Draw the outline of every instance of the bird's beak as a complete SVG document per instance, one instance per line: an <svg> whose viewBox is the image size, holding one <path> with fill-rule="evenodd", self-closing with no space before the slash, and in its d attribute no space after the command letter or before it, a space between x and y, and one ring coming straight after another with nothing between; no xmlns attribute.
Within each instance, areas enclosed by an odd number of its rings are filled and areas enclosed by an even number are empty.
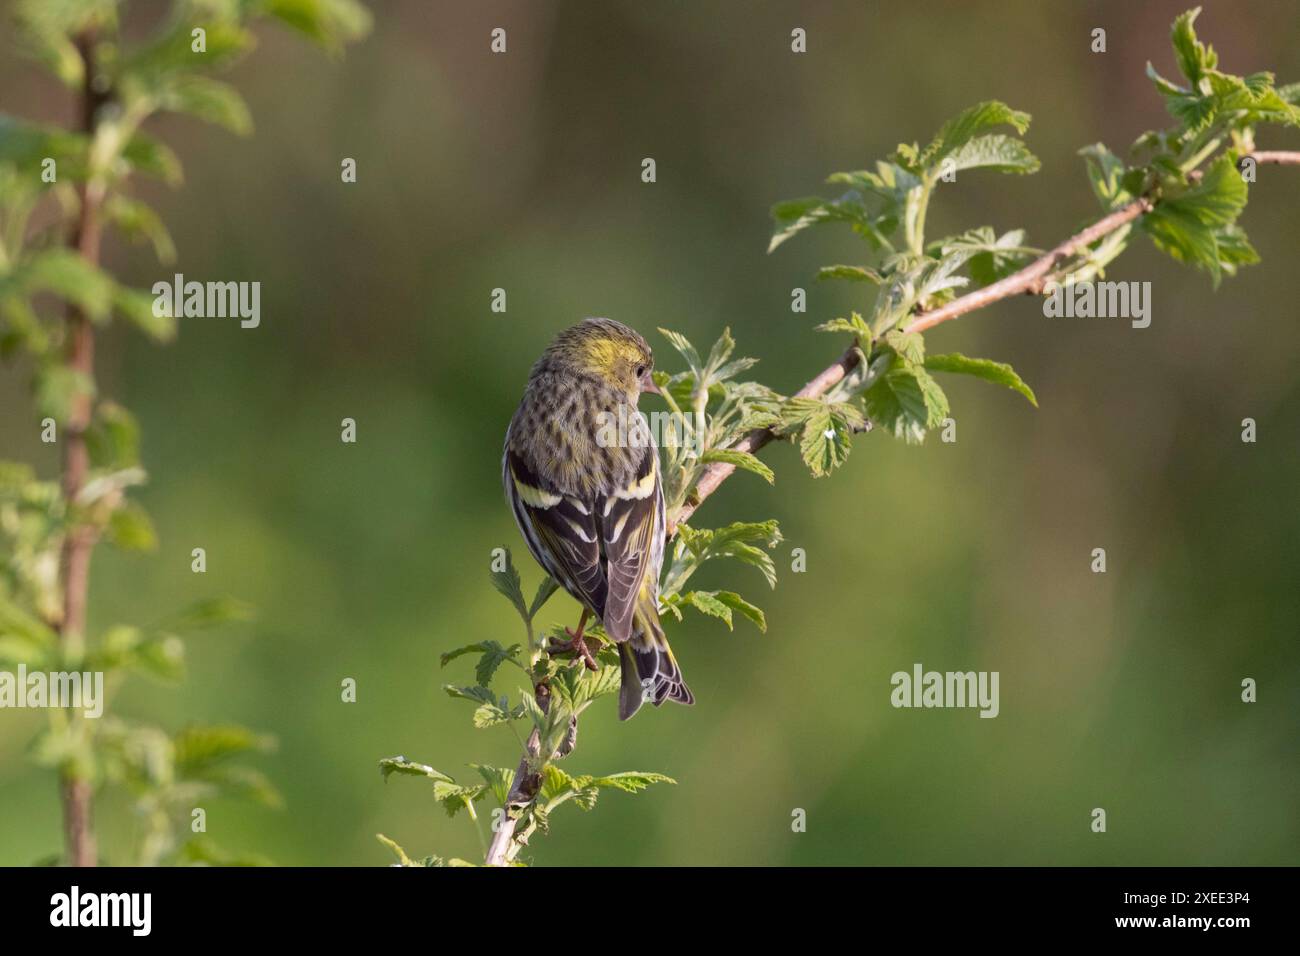
<svg viewBox="0 0 1300 956"><path fill-rule="evenodd" d="M657 395L662 394L654 382L650 371L646 371L640 379L640 389L641 393L648 393Z"/></svg>

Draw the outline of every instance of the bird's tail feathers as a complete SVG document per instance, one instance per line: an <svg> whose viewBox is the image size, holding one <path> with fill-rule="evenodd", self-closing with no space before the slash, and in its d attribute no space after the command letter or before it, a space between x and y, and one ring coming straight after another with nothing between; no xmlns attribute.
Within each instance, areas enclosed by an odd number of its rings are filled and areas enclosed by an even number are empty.
<svg viewBox="0 0 1300 956"><path fill-rule="evenodd" d="M664 633L654 608L638 609L634 619L634 634L629 640L620 645L621 667L621 686L619 706L619 718L627 721L646 701L658 706L668 699L687 705L694 704L694 697L684 680Z"/></svg>

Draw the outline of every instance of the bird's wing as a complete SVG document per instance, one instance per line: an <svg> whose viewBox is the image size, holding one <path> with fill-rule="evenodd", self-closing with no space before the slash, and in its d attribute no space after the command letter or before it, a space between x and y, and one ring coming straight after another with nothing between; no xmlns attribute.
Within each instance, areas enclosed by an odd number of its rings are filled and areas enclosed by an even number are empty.
<svg viewBox="0 0 1300 956"><path fill-rule="evenodd" d="M638 601L656 606L659 565L662 561L664 534L664 508L656 448L648 444L634 475L626 485L613 491L603 499L595 499L601 514L599 524L606 561L607 596L602 620L607 634L616 642L623 642L633 636L633 620Z"/></svg>
<svg viewBox="0 0 1300 956"><path fill-rule="evenodd" d="M540 477L523 456L512 450L507 450L504 464L506 489L518 524L533 555L553 579L603 619L607 597L607 583L601 560L601 548L595 501L584 501L571 494L564 494L552 483Z"/></svg>

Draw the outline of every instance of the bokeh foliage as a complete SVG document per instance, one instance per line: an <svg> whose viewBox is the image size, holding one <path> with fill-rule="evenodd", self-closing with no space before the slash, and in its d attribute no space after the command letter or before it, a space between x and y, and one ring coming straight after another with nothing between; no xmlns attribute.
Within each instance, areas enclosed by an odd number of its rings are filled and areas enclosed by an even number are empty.
<svg viewBox="0 0 1300 956"><path fill-rule="evenodd" d="M173 234L186 272L263 279L267 319L255 334L194 321L166 351L108 331L102 385L139 416L152 480L136 494L153 515L165 559L97 554L91 620L138 620L220 589L258 606L258 624L190 648L192 670L181 695L136 684L122 712L168 725L229 719L274 731L282 743L273 773L289 812L229 807L220 839L288 863L386 863L373 833L473 859L478 839L413 788L381 787L372 759L379 753L423 753L468 782L492 732L499 763L518 750L508 730L473 732L460 703L440 693L439 654L473 640L519 641L517 616L482 578L491 551L517 539L498 487L500 439L531 363L556 329L586 314L610 314L648 333L664 325L708 343L727 325L779 393L790 394L839 350L808 326L864 307L860 288L808 279L858 249L849 236L822 229L765 257L770 202L920 136L979 97L999 98L1035 115L1030 144L1043 163L1035 177L960 177L929 213L939 236L987 222L1050 243L1098 214L1074 155L1082 142L1122 143L1169 120L1143 73L1148 56L1170 77L1178 65L1158 42L1182 5L1009 3L808 9L809 55L788 54L789 8L758 4L741 19L706 5L663 19L641 5L386 3L370 40L333 68L271 32L258 33L265 54L234 66L259 128L246 142L169 120L192 197L145 187ZM1190 272L1136 244L1109 277L1153 280L1160 309L1151 330L1044 320L1031 299L944 326L934 348L1011 360L1040 400L1037 412L1010 393L951 379L959 442L911 447L868 436L831 482L804 475L790 446L764 453L778 484L740 475L700 515L711 526L771 513L781 518L780 587L763 598L768 634L687 615L672 636L700 704L583 726L584 765L654 767L681 782L564 819L567 837L539 844L539 862L1249 863L1293 861L1300 836L1293 810L1300 659L1293 643L1300 515L1294 501L1297 362L1286 255L1295 238L1290 171L1262 171L1249 208L1252 241L1265 261L1215 295ZM58 824L48 779L20 759L29 715L6 714L0 731L1 860L22 864L48 851ZM917 660L1002 670L1007 706L994 722L890 710L888 674ZM1273 4L1245 2L1201 17L1225 64L1300 76L1300 57ZM0 448L51 475L57 463L34 435L24 377L3 375ZM67 99L0 51L3 106L62 123ZM113 249L113 274L139 287L159 278L148 249ZM1096 804L1118 809L1125 826L1098 840L1079 824ZM1236 677L1271 674L1254 711L1238 703ZM191 541L226 555L205 577L188 573ZM511 54L492 59L486 36L509 16ZM542 612L546 623L574 623L578 609L561 595ZM346 414L361 422L359 445L340 449L336 422ZM642 155L658 156L662 181L647 187L635 176ZM1113 571L1090 576L1083 556L1103 543ZM338 158L359 157L360 182L340 186ZM1258 418L1261 443L1240 446L1239 420ZM1108 27L1110 53L1089 53L1088 30ZM338 680L358 677L359 703L339 704ZM486 308L494 286L511 291L507 316ZM809 314L790 314L794 285L809 288ZM736 582L705 567L698 587L722 589ZM791 808L809 809L808 833L790 833ZM807 550L808 573L787 572L792 547ZM126 843L109 820L105 849Z"/></svg>
<svg viewBox="0 0 1300 956"><path fill-rule="evenodd" d="M100 396L94 376L70 361L70 314L102 330L119 321L161 344L175 337L176 318L143 289L133 288L77 249L78 237L107 228L110 237L147 242L161 263L174 263L177 250L161 216L133 192L134 180L153 176L175 187L181 183L182 163L170 146L143 128L157 114L177 113L243 134L251 131L250 111L234 86L215 78L255 46L251 26L261 18L277 19L332 51L367 31L370 14L353 0L176 0L139 40L127 37L122 20L128 5L120 0L19 0L8 13L20 47L68 89L83 113L82 127L71 129L0 114L0 356L31 371L31 409L46 442L62 448L74 430L84 435L91 466L80 487L65 495L57 478L43 478L27 463L0 460L0 669L101 673L112 696L129 677L142 676L174 684L185 679L185 637L195 630L247 617L242 605L232 600L204 600L155 625L94 624L92 635L68 634L61 557L70 535L89 536L125 551L156 551L158 542L152 519L130 492L145 482L139 424L126 407ZM56 771L60 779L88 781L100 792L121 784L133 804L134 832L130 847L101 858L119 864L260 862L262 856L232 856L202 834L190 813L216 797L246 797L275 808L281 797L264 773L235 759L272 748L273 739L232 724L188 724L173 734L154 723L111 716L85 719L75 710L54 709L29 748L34 764ZM84 427L74 422L74 403L88 395L92 406Z"/></svg>

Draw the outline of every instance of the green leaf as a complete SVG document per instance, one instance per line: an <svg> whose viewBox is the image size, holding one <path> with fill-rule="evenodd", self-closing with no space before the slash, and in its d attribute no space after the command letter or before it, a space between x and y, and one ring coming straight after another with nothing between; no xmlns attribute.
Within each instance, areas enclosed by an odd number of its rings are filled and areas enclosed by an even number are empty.
<svg viewBox="0 0 1300 956"><path fill-rule="evenodd" d="M1259 263L1260 259L1259 255L1249 241L1244 231L1236 223L1217 230L1215 234L1218 255L1222 269L1230 275L1234 275L1239 265Z"/></svg>
<svg viewBox="0 0 1300 956"><path fill-rule="evenodd" d="M901 364L896 360L894 365L865 392L867 414L872 422L911 444L921 444L928 428L936 427L948 415L948 403L940 387L922 367Z"/></svg>
<svg viewBox="0 0 1300 956"><path fill-rule="evenodd" d="M1090 184L1104 211L1112 211L1129 202L1134 196L1122 186L1122 179L1127 170L1125 164L1102 143L1097 143L1080 149L1078 153L1084 157Z"/></svg>
<svg viewBox="0 0 1300 956"><path fill-rule="evenodd" d="M136 131L123 150L123 158L137 171L157 178L173 186L178 185L182 180L182 168L179 158L167 145L141 132Z"/></svg>
<svg viewBox="0 0 1300 956"><path fill-rule="evenodd" d="M408 760L402 755L388 758L380 759L379 766L381 777L386 781L394 774L424 777L436 781L454 783L454 779L427 765Z"/></svg>
<svg viewBox="0 0 1300 956"><path fill-rule="evenodd" d="M0 164L11 164L25 177L37 179L45 158L54 159L60 179L78 181L84 178L88 145L87 137L82 134L68 131L57 126L37 124L5 114L0 114Z"/></svg>
<svg viewBox="0 0 1300 956"><path fill-rule="evenodd" d="M450 697L467 700L472 702L481 703L485 702L495 704L497 700L496 696L489 688L481 686L470 686L466 687L450 684L444 684L443 689Z"/></svg>
<svg viewBox="0 0 1300 956"><path fill-rule="evenodd" d="M539 792L539 796L543 803L550 803L557 798L573 791L575 778L559 767L552 763L543 768Z"/></svg>
<svg viewBox="0 0 1300 956"><path fill-rule="evenodd" d="M469 653L479 653L481 657L476 666L476 678L481 688L488 688L496 671L503 662L514 661L521 649L521 645L513 644L507 648L495 641L490 640L466 646L441 655L441 665L445 667L447 663L456 658Z"/></svg>
<svg viewBox="0 0 1300 956"><path fill-rule="evenodd" d="M724 603L715 597L716 592L700 591L692 591L681 596L681 602L694 607L702 613L721 619L732 629L732 609Z"/></svg>
<svg viewBox="0 0 1300 956"><path fill-rule="evenodd" d="M92 422L85 435L86 442L92 465L96 467L115 470L139 465L139 428L133 416L123 407L112 401L104 401L97 404Z"/></svg>
<svg viewBox="0 0 1300 956"><path fill-rule="evenodd" d="M433 784L434 797L443 807L448 816L453 818L462 809L470 810L470 815L474 816L472 803L483 799L489 790L485 785L469 786L464 786L444 781L435 780Z"/></svg>
<svg viewBox="0 0 1300 956"><path fill-rule="evenodd" d="M109 629L101 638L99 645L87 657L87 666L95 670L110 671L120 669L131 671L169 683L179 682L185 675L184 646L180 639L172 635L158 634L147 635L135 627L120 625Z"/></svg>
<svg viewBox="0 0 1300 956"><path fill-rule="evenodd" d="M510 549L504 549L506 565L503 571L491 570L492 585L513 604L521 617L526 623L529 619L522 592L520 576L514 565Z"/></svg>
<svg viewBox="0 0 1300 956"><path fill-rule="evenodd" d="M276 808L283 806L283 798L265 774L251 767L236 765L218 767L205 770L197 775L197 779L214 786L224 795L252 800L265 806Z"/></svg>
<svg viewBox="0 0 1300 956"><path fill-rule="evenodd" d="M542 709L532 694L523 691L521 695L521 702L525 716L529 717L540 734L544 737L552 724L548 712Z"/></svg>
<svg viewBox="0 0 1300 956"><path fill-rule="evenodd" d="M532 620L549 599L558 589L558 584L547 575L540 583L532 603L528 610L528 619Z"/></svg>
<svg viewBox="0 0 1300 956"><path fill-rule="evenodd" d="M521 714L513 713L506 708L507 699L503 697L499 703L484 703L475 709L472 719L473 726L478 729L483 729L507 723Z"/></svg>
<svg viewBox="0 0 1300 956"><path fill-rule="evenodd" d="M684 335L661 327L658 330L681 355L686 360L688 367L697 378L702 376L703 370L703 365L697 350Z"/></svg>
<svg viewBox="0 0 1300 956"><path fill-rule="evenodd" d="M735 449L710 449L701 456L700 461L706 464L720 462L733 465L741 469L758 475L770 484L774 483L774 473L771 468L764 463L753 454Z"/></svg>
<svg viewBox="0 0 1300 956"><path fill-rule="evenodd" d="M968 254L968 270L975 283L981 286L988 285L1015 271L1035 255L1037 251L1025 247L1025 232L1021 229L1011 230L997 237L992 228L986 226L974 229L960 235L943 240L938 247L942 256L958 253Z"/></svg>
<svg viewBox="0 0 1300 956"><path fill-rule="evenodd" d="M923 308L931 308L938 304L951 298L955 290L967 286L970 280L955 273L975 255L975 249L958 247L944 253L938 261L931 260L925 261L918 271L917 287L914 302Z"/></svg>
<svg viewBox="0 0 1300 956"><path fill-rule="evenodd" d="M1198 7L1187 11L1177 17L1171 30L1171 38L1179 68L1192 87L1196 87L1205 72L1217 68L1217 55L1212 47L1203 44L1198 40L1193 25L1202 8Z"/></svg>
<svg viewBox="0 0 1300 956"><path fill-rule="evenodd" d="M12 12L26 51L47 65L64 84L73 87L81 84L83 75L82 60L70 38L86 28L102 22L111 23L116 19L116 0L80 0L76 2L55 2L51 0L16 0Z"/></svg>
<svg viewBox="0 0 1300 956"><path fill-rule="evenodd" d="M177 318L168 314L159 314L154 310L155 298L150 293L118 285L113 291L112 300L114 309L135 328L156 342L164 343L176 338Z"/></svg>
<svg viewBox="0 0 1300 956"><path fill-rule="evenodd" d="M986 168L1005 173L1026 174L1037 172L1041 165L1040 161L1019 138L1002 134L991 134L973 138L944 158L947 162L940 161L940 171L959 171L978 168Z"/></svg>
<svg viewBox="0 0 1300 956"><path fill-rule="evenodd" d="M591 777L591 785L596 787L617 789L630 793L637 793L656 783L677 784L676 780L663 774L655 773L628 771L600 777Z"/></svg>
<svg viewBox="0 0 1300 956"><path fill-rule="evenodd" d="M159 629L172 633L186 634L239 621L247 621L253 619L253 608L246 603L230 597L218 597L198 601L172 616L159 625Z"/></svg>
<svg viewBox="0 0 1300 956"><path fill-rule="evenodd" d="M248 728L237 725L218 725L214 726L190 726L176 734L173 740L175 751L175 762L178 776L189 776L207 771L217 764L235 755L268 751L274 747L274 738L256 733Z"/></svg>
<svg viewBox="0 0 1300 956"><path fill-rule="evenodd" d="M183 74L172 78L159 97L159 108L192 116L205 122L220 126L238 135L245 135L252 131L252 118L246 103L243 98L232 85L204 76Z"/></svg>
<svg viewBox="0 0 1300 956"><path fill-rule="evenodd" d="M759 631L767 632L767 616L760 607L751 604L734 591L719 591L713 595L725 605L748 618L757 625Z"/></svg>
<svg viewBox="0 0 1300 956"><path fill-rule="evenodd" d="M498 697L486 686L460 687L449 684L444 686L444 691L450 696L480 704L473 713L473 725L480 729L508 722L524 715L525 711L523 707L510 708L507 697Z"/></svg>
<svg viewBox="0 0 1300 956"><path fill-rule="evenodd" d="M1213 231L1191 214L1175 207L1163 208L1159 205L1143 218L1140 225L1150 236L1156 246L1177 261L1206 268L1211 273L1216 287L1219 280L1220 269L1217 245Z"/></svg>
<svg viewBox="0 0 1300 956"><path fill-rule="evenodd" d="M761 631L766 632L766 621L764 612L759 608L745 600L736 592L728 591L714 592L714 596L720 603L741 614L756 624Z"/></svg>
<svg viewBox="0 0 1300 956"><path fill-rule="evenodd" d="M25 262L15 278L24 293L29 296L41 292L49 292L62 298L81 309L92 322L100 322L108 316L116 285L110 276L71 250L60 248L51 248L38 253Z"/></svg>
<svg viewBox="0 0 1300 956"><path fill-rule="evenodd" d="M135 502L126 502L112 512L105 533L108 541L122 550L151 551L158 547L158 539L151 520L145 510Z"/></svg>
<svg viewBox="0 0 1300 956"><path fill-rule="evenodd" d="M1200 182L1180 195L1163 200L1139 222L1157 246L1177 260L1206 268L1217 285L1225 265L1235 266L1232 256L1242 251L1235 232L1230 229L1245 206L1248 196L1248 186L1237 172L1232 156L1224 154L1211 164ZM1220 235L1229 243L1229 253L1221 254L1219 244Z"/></svg>
<svg viewBox="0 0 1300 956"><path fill-rule="evenodd" d="M58 646L58 637L54 630L26 610L9 599L0 590L0 662L16 665L22 663L31 666L44 662L52 657Z"/></svg>
<svg viewBox="0 0 1300 956"><path fill-rule="evenodd" d="M33 385L35 404L39 417L51 417L60 422L66 422L71 415L73 404L79 395L95 396L95 384L86 374L60 363L43 363L36 371L33 377Z"/></svg>
<svg viewBox="0 0 1300 956"><path fill-rule="evenodd" d="M1200 182L1179 196L1164 200L1157 208L1176 208L1192 215L1204 224L1211 226L1225 226L1233 223L1247 204L1248 194L1248 185L1238 171L1232 156L1226 154L1217 158L1207 169Z"/></svg>
<svg viewBox="0 0 1300 956"><path fill-rule="evenodd" d="M161 97L175 78L192 76L196 70L211 70L229 67L255 46L255 37L232 17L218 20L198 10L191 10L170 19L169 25L150 40L125 57L119 68L118 93L128 106ZM204 52L193 51L193 32L196 28L204 31Z"/></svg>
<svg viewBox="0 0 1300 956"><path fill-rule="evenodd" d="M1028 128L1031 117L1026 113L1014 110L1001 101L986 101L972 106L944 125L939 133L917 160L917 165L923 168L935 166L943 159L968 143L979 133L998 126L1009 125L1022 135Z"/></svg>
<svg viewBox="0 0 1300 956"><path fill-rule="evenodd" d="M495 641L486 641L484 653L476 667L476 678L479 684L485 687L490 686L491 680L501 663L514 658L520 651L522 645L516 644L506 648Z"/></svg>
<svg viewBox="0 0 1300 956"><path fill-rule="evenodd" d="M226 867L269 867L274 865L270 858L257 853L230 853L221 849L210 839L196 836L189 839L178 849L178 859L181 863L200 865Z"/></svg>
<svg viewBox="0 0 1300 956"><path fill-rule="evenodd" d="M331 51L338 51L346 43L360 39L370 30L372 17L368 9L354 0L267 0L265 10L268 15L276 18Z"/></svg>
<svg viewBox="0 0 1300 956"><path fill-rule="evenodd" d="M921 334L913 332L904 332L894 328L884 335L884 343L907 362L913 364L918 364L924 361L925 355L924 339Z"/></svg>
<svg viewBox="0 0 1300 956"><path fill-rule="evenodd" d="M890 205L881 215L873 216L864 203L862 194L854 189L835 200L826 200L819 197L809 197L777 203L770 209L775 225L767 250L769 254L790 238L810 227L830 223L850 224L856 232L878 247L887 243L886 236L897 223ZM906 177L905 171L898 171ZM837 181L833 175L830 181Z"/></svg>
<svg viewBox="0 0 1300 956"><path fill-rule="evenodd" d="M958 353L949 353L929 356L924 362L926 370L949 373L969 375L1010 388L1020 393L1037 408L1037 401L1032 389L1022 380L1010 365L985 359L973 359Z"/></svg>
<svg viewBox="0 0 1300 956"><path fill-rule="evenodd" d="M114 192L104 205L105 217L132 242L150 241L159 262L166 264L175 262L176 250L169 232L154 209L142 201Z"/></svg>
<svg viewBox="0 0 1300 956"><path fill-rule="evenodd" d="M848 319L840 317L830 320L817 326L816 330L831 332L846 332L856 336L868 343L872 340L872 334L870 329L859 313L853 311Z"/></svg>
<svg viewBox="0 0 1300 956"><path fill-rule="evenodd" d="M820 268L817 275L818 280L836 279L869 282L878 286L884 282L884 277L877 270L863 266L839 265L833 265Z"/></svg>
<svg viewBox="0 0 1300 956"><path fill-rule="evenodd" d="M488 688L495 673L501 664L507 661L518 663L516 658L521 649L521 645L515 644L505 647L495 641L490 640L461 647L442 654L440 660L443 667L456 658L469 654L476 653L481 655L476 667L476 677L480 688ZM462 693L455 696L464 696Z"/></svg>
<svg viewBox="0 0 1300 956"><path fill-rule="evenodd" d="M509 794L513 784L514 771L507 768L499 768L488 765L470 764L482 776L490 792L499 804L504 807L509 802Z"/></svg>
<svg viewBox="0 0 1300 956"><path fill-rule="evenodd" d="M592 672L580 667L562 667L551 684L553 689L574 714L582 712L591 702L618 691L621 683L621 677L618 654L611 645L607 644L595 656L600 669Z"/></svg>
<svg viewBox="0 0 1300 956"><path fill-rule="evenodd" d="M814 477L823 477L844 463L851 449L852 432L862 429L866 423L860 411L855 406L845 403L835 404L823 403L804 420L800 440L800 450L802 458Z"/></svg>
<svg viewBox="0 0 1300 956"><path fill-rule="evenodd" d="M760 569L771 587L775 587L776 577L774 564L768 552L758 545L774 548L782 539L776 520L759 522L736 522L718 529L696 529L684 524L678 526L678 539L680 546L690 552L700 563L720 557L733 557Z"/></svg>

